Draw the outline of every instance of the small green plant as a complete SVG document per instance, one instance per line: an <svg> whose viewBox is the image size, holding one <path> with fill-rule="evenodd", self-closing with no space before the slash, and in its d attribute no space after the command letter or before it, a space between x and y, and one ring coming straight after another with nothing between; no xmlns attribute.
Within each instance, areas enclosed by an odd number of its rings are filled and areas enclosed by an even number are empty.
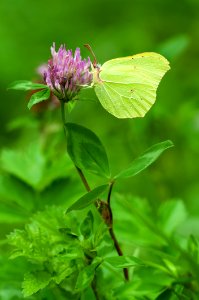
<svg viewBox="0 0 199 300"><path fill-rule="evenodd" d="M10 85L11 89L34 91L28 104L29 108L55 96L59 99L62 121L67 147L67 156L60 155L56 161L48 147L48 140L42 150L39 142L31 147L25 156L17 151L6 150L2 154L3 169L8 174L2 178L7 187L15 187L16 193L13 197L8 190L1 188L9 200L14 198L18 207L22 208L21 212L15 216L26 223L24 229L16 229L8 237L9 244L13 247L10 259L23 260L24 280L22 284L24 297L32 299L108 299L116 300L139 299L197 299L199 288L197 280L199 275L198 254L198 242L193 235L187 237L180 233L180 228L188 218L183 202L172 200L162 204L155 215L147 200L137 198L127 194L121 195L114 193L114 187L119 181L136 175L148 168L164 151L174 146L170 140L160 142L152 146L137 157L125 168L117 174L112 174L106 149L94 132L83 126L70 121L70 112L81 98L81 91L86 88L94 88L97 96L103 107L110 113L119 118L143 117L155 102L157 87L169 67L168 61L157 53L145 53L133 56L111 60L100 66L90 46L86 45L94 57L93 64L90 59L82 60L79 48L73 53L61 46L57 53L54 44L51 50L52 56L47 65L43 67L43 83L35 83L28 81L17 81ZM85 193L71 175L75 168L85 188ZM92 176L96 183L92 188L88 180ZM69 192L62 194L63 185Z"/></svg>

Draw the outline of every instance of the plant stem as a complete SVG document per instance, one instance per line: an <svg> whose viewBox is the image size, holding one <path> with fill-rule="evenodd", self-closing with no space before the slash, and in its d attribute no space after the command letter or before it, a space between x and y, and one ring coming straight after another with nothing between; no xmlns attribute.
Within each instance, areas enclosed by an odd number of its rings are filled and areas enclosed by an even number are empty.
<svg viewBox="0 0 199 300"><path fill-rule="evenodd" d="M96 279L96 275L95 275L93 280L91 284L92 289L94 293L96 300L100 300L99 295L97 290Z"/></svg>
<svg viewBox="0 0 199 300"><path fill-rule="evenodd" d="M119 256L123 256L123 254L122 249L121 249L117 239L114 232L113 227L113 215L110 203L111 199L111 197L114 181L112 181L110 185L108 196L107 202L108 206L109 213L110 217L110 221L109 232L112 239L114 243L115 248ZM129 276L128 269L126 268L123 269L124 276L127 281L129 280Z"/></svg>
<svg viewBox="0 0 199 300"><path fill-rule="evenodd" d="M110 204L112 190L114 182L113 180L110 185L108 196L107 203L101 200L100 199L96 200L95 205L98 209L98 211L101 215L105 223L107 224L109 232L114 244L116 250L119 256L123 256L123 253L118 242L114 232L113 229L113 216ZM78 173L85 187L88 192L92 190L91 189L85 176L83 172L79 167L75 166ZM64 128L65 137L66 136L65 123L66 123L65 112L65 102L61 100L61 115ZM128 269L124 268L123 270L125 279L128 281L129 279ZM96 293L92 283L92 287L97 300L99 299L99 297Z"/></svg>
<svg viewBox="0 0 199 300"><path fill-rule="evenodd" d="M76 166L77 171L85 187L88 192L92 190L91 189L83 173L81 169Z"/></svg>
<svg viewBox="0 0 199 300"><path fill-rule="evenodd" d="M64 126L66 122L65 113L65 103L62 99L60 102L61 102L61 114L63 125ZM64 130L65 132L65 127Z"/></svg>

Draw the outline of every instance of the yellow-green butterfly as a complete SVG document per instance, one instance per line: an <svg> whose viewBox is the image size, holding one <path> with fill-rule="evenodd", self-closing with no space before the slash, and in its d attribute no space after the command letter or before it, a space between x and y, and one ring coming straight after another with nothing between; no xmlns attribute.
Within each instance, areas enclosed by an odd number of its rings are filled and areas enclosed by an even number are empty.
<svg viewBox="0 0 199 300"><path fill-rule="evenodd" d="M148 52L126 57L113 59L106 62L101 66L97 64L95 56L90 46L88 45L84 45L90 50L94 57L93 68L93 83L96 94L103 107L110 113L118 118L128 118L143 117L148 111L154 103L156 99L156 92L161 79L170 68L169 63L162 55L152 52Z"/></svg>

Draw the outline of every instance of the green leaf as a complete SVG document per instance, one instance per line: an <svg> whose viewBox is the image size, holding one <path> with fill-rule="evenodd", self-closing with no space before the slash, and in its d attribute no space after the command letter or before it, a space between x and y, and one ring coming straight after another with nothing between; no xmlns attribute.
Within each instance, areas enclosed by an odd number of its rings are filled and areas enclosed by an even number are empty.
<svg viewBox="0 0 199 300"><path fill-rule="evenodd" d="M25 210L21 210L21 208L20 208L15 205L9 205L6 203L0 203L0 223L3 224L2 227L6 224L11 224L13 225L15 223L21 223L27 221L29 216Z"/></svg>
<svg viewBox="0 0 199 300"><path fill-rule="evenodd" d="M67 213L73 210L80 210L85 208L90 205L104 192L108 189L109 185L107 184L105 185L99 186L84 195L68 208L66 212Z"/></svg>
<svg viewBox="0 0 199 300"><path fill-rule="evenodd" d="M76 124L70 123L66 123L65 126L67 134L67 146L68 152L72 160L76 166L83 170L86 170L97 175L110 178L110 173L108 160L106 152L101 142L97 136L90 130L82 126Z"/></svg>
<svg viewBox="0 0 199 300"><path fill-rule="evenodd" d="M46 152L43 151L41 145L36 141L29 144L21 151L17 150L5 149L1 152L0 157L2 168L5 171L21 180L35 189L40 191L51 185L55 180L62 178L67 178L70 176L73 165L69 156L63 155L56 157L51 157L46 156ZM2 180L0 175L0 197L1 195L1 189L3 194L14 194L14 191L12 192L9 187L13 186L13 190L19 190L15 193L22 194L21 190L24 184L16 180L15 184L14 179L10 183L7 179ZM24 195L17 197L21 203L28 192L28 188L26 188L27 192L24 190ZM26 206L29 206L29 199L26 199ZM5 186L7 187L7 191L5 191ZM16 189L14 186L16 185Z"/></svg>
<svg viewBox="0 0 199 300"><path fill-rule="evenodd" d="M194 235L191 234L189 237L188 242L188 251L192 257L193 257L196 262L198 262L199 252L199 244L197 240Z"/></svg>
<svg viewBox="0 0 199 300"><path fill-rule="evenodd" d="M176 277L177 279L178 273L177 268L175 264L171 261L165 258L162 259L164 263L171 275L172 276Z"/></svg>
<svg viewBox="0 0 199 300"><path fill-rule="evenodd" d="M28 103L28 107L30 110L32 106L42 101L49 99L50 95L50 89L48 88L35 93L31 96L30 101Z"/></svg>
<svg viewBox="0 0 199 300"><path fill-rule="evenodd" d="M113 266L113 267L118 268L126 268L136 266L144 266L144 264L141 260L134 256L118 256L114 257L108 257L104 259L104 262L106 262Z"/></svg>
<svg viewBox="0 0 199 300"><path fill-rule="evenodd" d="M159 52L167 57L167 59L172 59L170 60L177 58L186 50L190 43L189 36L184 34L180 34L180 35L173 36L158 46L158 52Z"/></svg>
<svg viewBox="0 0 199 300"><path fill-rule="evenodd" d="M77 279L75 287L76 290L81 291L88 287L91 283L94 277L96 268L98 267L101 262L101 260L100 258L96 258L94 262L90 265L87 266L81 271L80 272Z"/></svg>
<svg viewBox="0 0 199 300"><path fill-rule="evenodd" d="M162 142L154 145L147 150L140 156L133 161L128 168L117 175L116 174L115 179L118 178L126 178L131 177L136 175L147 168L149 166L167 149L174 146L172 142L169 140Z"/></svg>
<svg viewBox="0 0 199 300"><path fill-rule="evenodd" d="M95 271L95 265L89 265L79 273L76 284L75 289L79 291L81 291L88 287L91 283L94 277Z"/></svg>
<svg viewBox="0 0 199 300"><path fill-rule="evenodd" d="M159 221L160 225L164 232L170 234L181 224L187 219L187 211L184 202L181 200L169 200L171 201L167 201L160 206L159 213Z"/></svg>
<svg viewBox="0 0 199 300"><path fill-rule="evenodd" d="M6 205L12 205L10 206L16 205L26 209L25 210L31 211L33 209L34 205L34 195L31 189L25 184L13 176L8 176L0 174L0 202L5 200Z"/></svg>
<svg viewBox="0 0 199 300"><path fill-rule="evenodd" d="M24 297L27 297L32 295L38 291L44 288L48 285L51 280L51 276L49 273L42 271L37 271L39 272L30 273L26 273L24 277L24 281L23 284L22 284Z"/></svg>
<svg viewBox="0 0 199 300"><path fill-rule="evenodd" d="M83 235L85 239L88 239L91 235L93 231L93 226L94 220L93 215L91 211L89 211L86 217L81 224L80 227L81 234Z"/></svg>
<svg viewBox="0 0 199 300"><path fill-rule="evenodd" d="M1 154L1 161L3 170L15 176L29 185L34 188L37 188L42 178L43 172L45 165L45 159L41 151L40 146L38 143L31 143L24 152L20 151L19 151L7 149L3 150Z"/></svg>
<svg viewBox="0 0 199 300"><path fill-rule="evenodd" d="M47 88L47 85L38 83L30 82L32 81L22 80L18 80L20 81L15 81L9 85L8 89L21 90L26 90L24 91L33 90Z"/></svg>

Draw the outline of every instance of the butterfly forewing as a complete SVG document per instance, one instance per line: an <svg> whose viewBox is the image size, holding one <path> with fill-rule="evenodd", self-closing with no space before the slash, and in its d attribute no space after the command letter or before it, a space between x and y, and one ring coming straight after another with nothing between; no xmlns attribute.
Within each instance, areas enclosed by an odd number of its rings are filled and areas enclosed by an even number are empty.
<svg viewBox="0 0 199 300"><path fill-rule="evenodd" d="M169 64L167 60L159 54L153 53L143 53L138 55L110 60L103 64L100 70L99 76L100 80L95 86L96 93L101 103L106 110L118 118L126 118L143 117L153 104L156 98L156 91L159 84L166 71L169 70Z"/></svg>

